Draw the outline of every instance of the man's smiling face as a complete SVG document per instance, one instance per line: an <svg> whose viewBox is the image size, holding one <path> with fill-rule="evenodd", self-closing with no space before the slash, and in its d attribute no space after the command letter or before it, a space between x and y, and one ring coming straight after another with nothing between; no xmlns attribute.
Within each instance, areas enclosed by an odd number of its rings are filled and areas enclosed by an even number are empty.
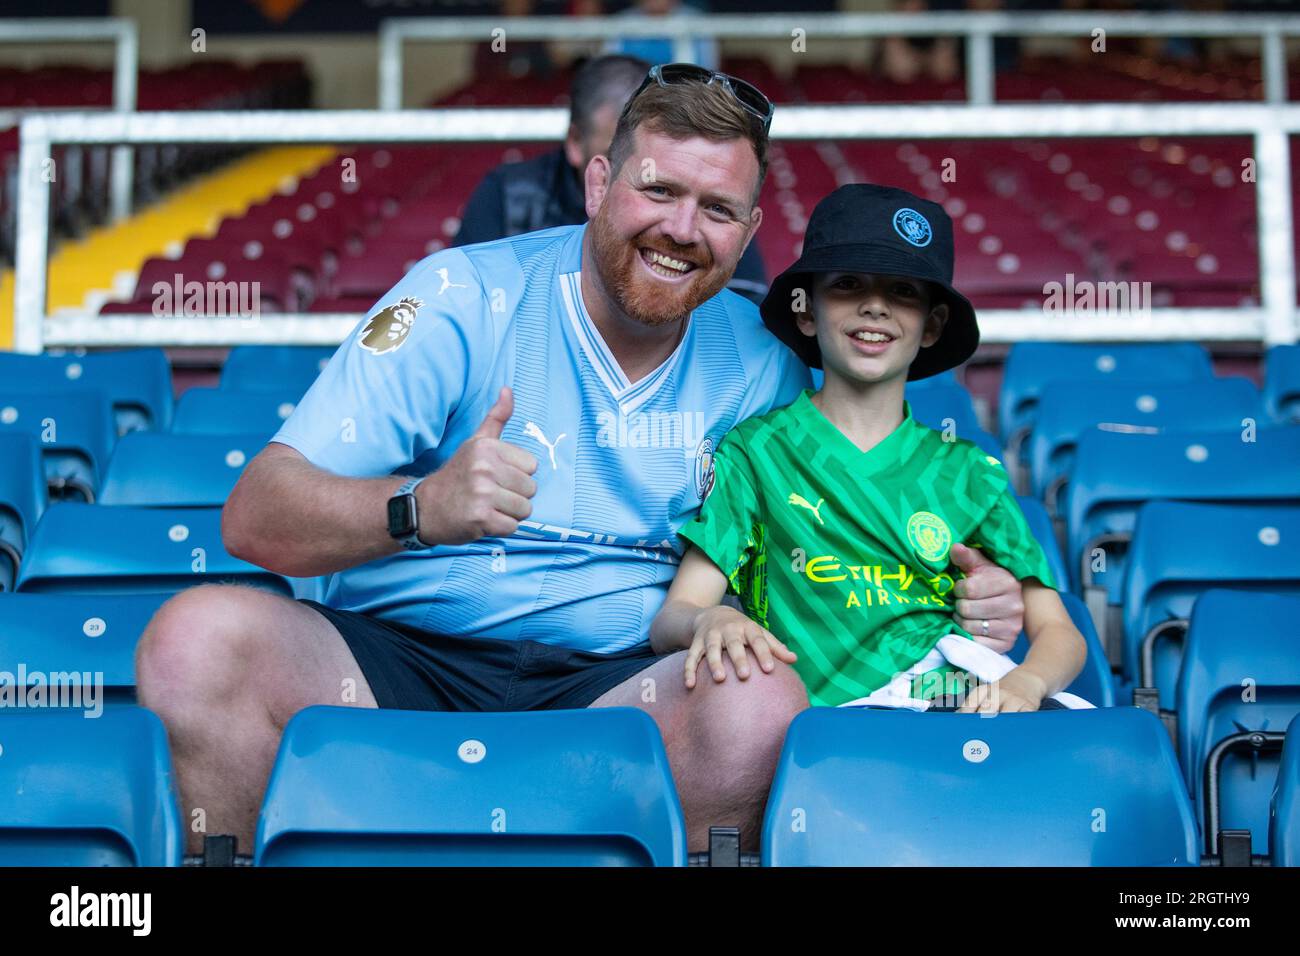
<svg viewBox="0 0 1300 956"><path fill-rule="evenodd" d="M618 171L612 171L606 158L598 155L587 168L588 239L602 287L622 312L639 323L654 327L678 320L725 287L762 216L753 202L760 172L752 145L744 139L715 142L701 137L679 140L641 127L635 131L636 147Z"/></svg>

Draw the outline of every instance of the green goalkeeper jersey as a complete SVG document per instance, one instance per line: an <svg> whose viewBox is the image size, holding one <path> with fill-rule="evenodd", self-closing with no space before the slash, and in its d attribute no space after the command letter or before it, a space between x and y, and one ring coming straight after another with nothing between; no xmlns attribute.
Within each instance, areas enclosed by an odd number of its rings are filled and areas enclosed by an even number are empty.
<svg viewBox="0 0 1300 956"><path fill-rule="evenodd" d="M837 705L869 694L920 660L947 633L967 634L953 621L954 577L962 574L949 560L955 541L976 548L1020 579L1032 578L1056 588L1044 553L1027 525L1000 463L967 440L947 441L941 433L915 422L905 401L903 422L876 446L864 453L820 412L805 390L791 405L743 421L726 436L714 455L712 483L698 517L678 532L722 569L746 613L798 654L796 666L814 705Z"/></svg>

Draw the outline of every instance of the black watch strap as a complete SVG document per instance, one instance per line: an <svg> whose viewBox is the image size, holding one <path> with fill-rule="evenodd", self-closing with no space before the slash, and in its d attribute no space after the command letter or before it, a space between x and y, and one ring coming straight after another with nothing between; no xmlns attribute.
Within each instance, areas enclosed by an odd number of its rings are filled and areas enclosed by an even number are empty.
<svg viewBox="0 0 1300 956"><path fill-rule="evenodd" d="M418 512L414 495L415 489L428 475L410 478L401 485L389 500L389 534L398 540L406 550L425 550L433 546L419 540L418 533L419 523ZM394 528L393 521L393 508L396 501L409 497L410 533L404 533ZM405 502L402 507L406 507Z"/></svg>

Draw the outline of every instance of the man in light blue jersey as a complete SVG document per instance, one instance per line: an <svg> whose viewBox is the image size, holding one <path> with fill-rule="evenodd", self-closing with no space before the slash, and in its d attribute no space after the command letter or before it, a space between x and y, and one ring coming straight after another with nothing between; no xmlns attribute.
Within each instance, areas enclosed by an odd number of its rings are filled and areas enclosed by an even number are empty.
<svg viewBox="0 0 1300 956"><path fill-rule="evenodd" d="M713 447L735 423L791 402L809 382L806 367L765 329L754 305L724 288L761 218L758 204L771 106L753 87L705 70L656 68L624 110L609 155L593 158L584 178L590 222L440 252L419 263L357 326L265 450L246 469L223 511L223 537L230 553L295 578L331 574L324 601L295 600L249 588L211 584L185 591L160 609L141 642L137 663L138 696L168 725L184 809L205 808L209 833L234 833L247 849L281 730L295 711L315 703L443 710L515 710L621 705L645 708L661 728L687 819L690 848L703 849L709 824L738 824L751 848L786 725L808 702L800 679L786 666L765 662L747 679L684 691L678 655L655 656L646 638L680 558L675 531L695 515L708 488ZM966 581L965 623L1003 649L1020 629L1019 587L1010 575L988 564Z"/></svg>

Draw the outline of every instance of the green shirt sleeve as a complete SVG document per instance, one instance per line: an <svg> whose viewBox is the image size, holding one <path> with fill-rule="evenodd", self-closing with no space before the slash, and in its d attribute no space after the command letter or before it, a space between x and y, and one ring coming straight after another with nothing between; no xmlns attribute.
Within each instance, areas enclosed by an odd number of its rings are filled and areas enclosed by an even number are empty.
<svg viewBox="0 0 1300 956"><path fill-rule="evenodd" d="M1031 577L1037 578L1044 586L1059 590L1059 584L1054 579L1045 552L1033 534L1010 488L1004 487L987 515L976 529L967 543L971 546L980 548L989 559L1005 568L1019 580Z"/></svg>
<svg viewBox="0 0 1300 956"><path fill-rule="evenodd" d="M762 553L763 537L756 480L741 436L733 430L719 446L712 461L712 484L696 518L679 530L678 535L685 541L698 547L728 578L728 592L738 595L748 608L752 597L754 567Z"/></svg>

